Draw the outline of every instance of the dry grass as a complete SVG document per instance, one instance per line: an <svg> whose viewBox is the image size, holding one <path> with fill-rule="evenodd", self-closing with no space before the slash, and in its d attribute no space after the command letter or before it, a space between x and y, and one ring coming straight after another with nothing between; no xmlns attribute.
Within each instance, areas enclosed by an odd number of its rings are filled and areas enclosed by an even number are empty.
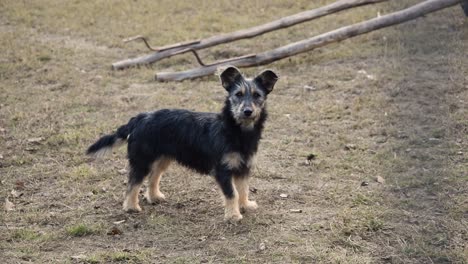
<svg viewBox="0 0 468 264"><path fill-rule="evenodd" d="M467 165L468 99L468 29L460 8L452 8L403 25L373 33L275 63L270 66L280 73L281 79L269 100L270 117L259 152L258 165L251 184L259 190L253 196L260 206L259 212L247 215L239 225L223 223L220 195L213 180L174 165L162 179L162 190L167 196L168 202L152 206L144 203L142 214L125 214L120 210L126 177L118 172L126 168L125 151L120 149L104 160L92 162L83 155L87 146L101 134L109 132L138 112L173 107L204 111L219 111L225 94L215 77L180 83L156 83L152 81L155 70L188 68L196 64L190 56L171 58L150 67L114 72L109 69L112 62L146 52L140 44L121 44L122 38L139 34L150 36L153 44L160 45L213 35L266 22L278 17L319 6L330 1L216 1L111 1L5 1L0 2L0 43L3 48L0 66L0 198L7 198L15 204L15 210L0 213L0 252L3 262L118 263L340 263L468 263L468 209ZM378 13L396 9L396 4L361 8L308 23L289 29L203 51L202 55L210 60L269 49L350 23L373 17ZM246 74L253 75L261 69L245 69ZM384 184L375 182L377 175L386 180ZM289 209L302 209L303 213L291 213ZM282 192L290 195L285 199L278 197Z"/></svg>

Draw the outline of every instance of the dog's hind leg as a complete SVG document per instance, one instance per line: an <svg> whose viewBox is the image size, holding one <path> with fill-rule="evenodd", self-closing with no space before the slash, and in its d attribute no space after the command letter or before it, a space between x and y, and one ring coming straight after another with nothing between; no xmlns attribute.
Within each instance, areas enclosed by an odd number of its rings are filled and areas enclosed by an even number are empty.
<svg viewBox="0 0 468 264"><path fill-rule="evenodd" d="M237 190L239 197L239 204L240 208L245 210L248 211L252 211L258 208L257 202L253 201L249 201L248 198L249 193L248 180L248 176L234 176L233 181L234 179L234 184Z"/></svg>
<svg viewBox="0 0 468 264"><path fill-rule="evenodd" d="M164 194L160 192L160 181L161 177L164 172L168 167L170 165L171 161L169 158L161 157L154 162L152 166L152 170L149 177L149 183L145 197L149 203L156 203L154 202L165 200L165 196Z"/></svg>
<svg viewBox="0 0 468 264"><path fill-rule="evenodd" d="M217 171L216 175L216 179L224 195L225 215L225 220L231 221L238 221L242 219L242 216L240 212L239 203L239 196L237 191L233 183L232 174L227 170L222 169Z"/></svg>
<svg viewBox="0 0 468 264"><path fill-rule="evenodd" d="M137 166L130 161L130 169L127 187L127 189L123 206L124 211L131 212L139 212L142 210L139 204L139 200L138 196L139 194L140 188L145 177L148 174L149 170L146 166Z"/></svg>

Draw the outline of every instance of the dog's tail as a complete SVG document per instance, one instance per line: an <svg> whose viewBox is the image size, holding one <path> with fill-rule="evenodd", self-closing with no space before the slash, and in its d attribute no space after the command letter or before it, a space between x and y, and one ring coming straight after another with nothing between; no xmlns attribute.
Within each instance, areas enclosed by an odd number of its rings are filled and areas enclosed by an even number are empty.
<svg viewBox="0 0 468 264"><path fill-rule="evenodd" d="M103 136L99 139L87 149L86 154L91 155L96 157L100 157L104 156L110 152L111 152L112 148L119 146L126 142L128 137L132 132L141 120L147 116L146 112L145 114L141 114L135 117L131 118L129 122L125 125L120 126L115 133Z"/></svg>

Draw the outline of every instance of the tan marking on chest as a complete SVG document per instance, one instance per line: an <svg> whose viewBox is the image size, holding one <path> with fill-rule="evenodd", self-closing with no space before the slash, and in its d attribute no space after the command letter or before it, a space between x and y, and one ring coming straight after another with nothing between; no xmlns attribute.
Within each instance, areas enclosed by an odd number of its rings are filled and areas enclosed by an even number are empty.
<svg viewBox="0 0 468 264"><path fill-rule="evenodd" d="M229 168L231 168L229 169L239 168L243 162L242 158L240 154L236 152L231 152L224 155L221 162Z"/></svg>

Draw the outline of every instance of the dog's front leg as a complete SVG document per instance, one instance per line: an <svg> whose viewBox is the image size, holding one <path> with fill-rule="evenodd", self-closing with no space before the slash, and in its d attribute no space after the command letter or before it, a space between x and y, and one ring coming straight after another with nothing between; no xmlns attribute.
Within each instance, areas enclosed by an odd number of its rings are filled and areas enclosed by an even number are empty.
<svg viewBox="0 0 468 264"><path fill-rule="evenodd" d="M225 168L219 168L215 176L218 183L222 191L224 196L225 214L225 220L230 221L238 221L242 219L242 216L240 212L239 203L239 196L237 191L233 183L233 179L231 171Z"/></svg>
<svg viewBox="0 0 468 264"><path fill-rule="evenodd" d="M250 201L248 198L249 193L248 178L249 180L248 175L244 176L234 176L233 181L234 179L234 184L239 196L239 202L240 208L241 208L246 211L253 211L257 209L258 207L257 203L254 201Z"/></svg>

